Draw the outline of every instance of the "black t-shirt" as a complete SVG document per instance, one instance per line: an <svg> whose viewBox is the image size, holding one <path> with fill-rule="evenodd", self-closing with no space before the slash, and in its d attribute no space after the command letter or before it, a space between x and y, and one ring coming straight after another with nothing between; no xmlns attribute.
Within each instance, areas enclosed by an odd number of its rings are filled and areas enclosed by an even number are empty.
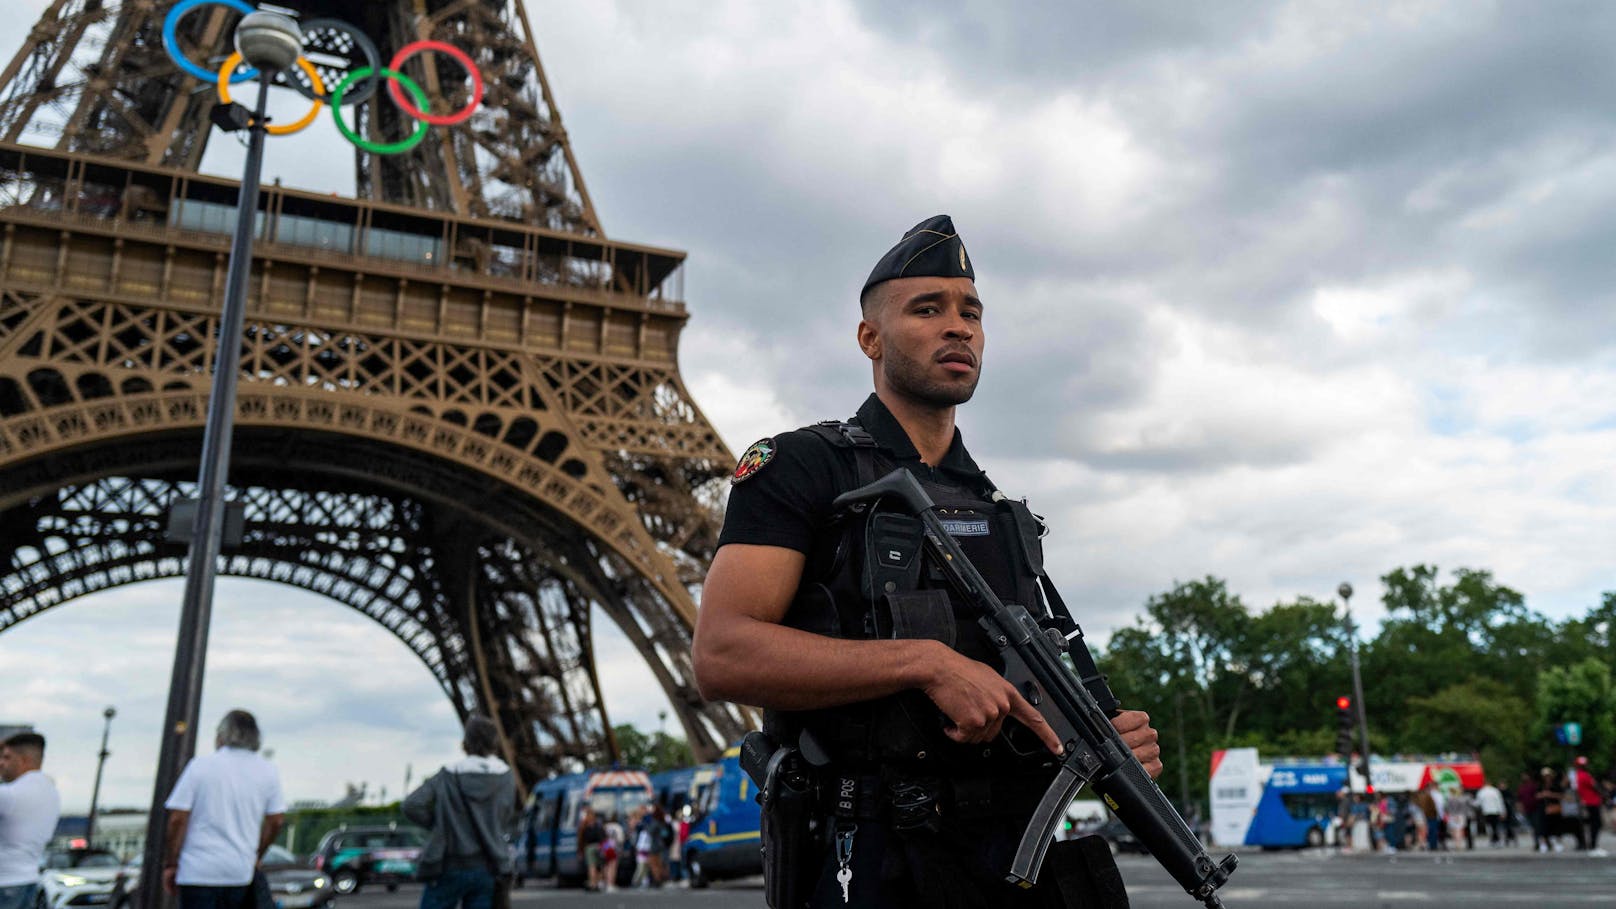
<svg viewBox="0 0 1616 909"><path fill-rule="evenodd" d="M826 525L834 498L849 488L847 479L842 479L838 459L846 457L816 433L804 429L776 435L772 440L773 454L766 464L733 486L718 546L735 543L776 546L811 554L816 534ZM969 454L957 429L949 451L935 468L924 463L901 425L874 393L860 407L854 421L872 435L884 458L908 469L924 481L947 485L980 487L984 475Z"/></svg>

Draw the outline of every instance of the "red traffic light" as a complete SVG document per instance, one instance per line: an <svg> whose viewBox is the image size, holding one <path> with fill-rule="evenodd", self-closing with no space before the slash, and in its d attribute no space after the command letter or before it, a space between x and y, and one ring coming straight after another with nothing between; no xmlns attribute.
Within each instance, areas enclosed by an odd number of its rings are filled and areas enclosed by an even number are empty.
<svg viewBox="0 0 1616 909"><path fill-rule="evenodd" d="M1339 696L1336 701L1336 705L1339 710L1346 710L1350 708L1352 703L1350 697L1344 696Z"/></svg>

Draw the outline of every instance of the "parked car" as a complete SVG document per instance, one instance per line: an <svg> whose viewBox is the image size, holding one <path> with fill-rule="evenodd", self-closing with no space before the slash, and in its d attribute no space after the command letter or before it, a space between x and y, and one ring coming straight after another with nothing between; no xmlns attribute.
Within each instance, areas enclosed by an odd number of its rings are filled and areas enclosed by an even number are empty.
<svg viewBox="0 0 1616 909"><path fill-rule="evenodd" d="M415 880L418 860L426 839L425 832L413 827L392 824L385 826L366 826L344 827L329 832L323 837L314 854L314 867L330 876L335 893L340 896L355 893L366 885L383 884L390 893L401 883Z"/></svg>
<svg viewBox="0 0 1616 909"><path fill-rule="evenodd" d="M69 907L102 906L111 902L113 886L121 865L116 855L105 850L93 849L69 849L47 852L41 872L39 890L36 899L36 909L65 909Z"/></svg>
<svg viewBox="0 0 1616 909"><path fill-rule="evenodd" d="M1113 817L1096 827L1091 833L1105 839L1110 847L1113 854L1124 852L1133 852L1149 854L1149 850L1122 821Z"/></svg>
<svg viewBox="0 0 1616 909"><path fill-rule="evenodd" d="M336 895L330 876L302 861L284 847L273 845L266 850L261 867L267 879L276 909L322 909L334 903ZM134 909L138 904L142 860L138 856L116 873L109 909Z"/></svg>

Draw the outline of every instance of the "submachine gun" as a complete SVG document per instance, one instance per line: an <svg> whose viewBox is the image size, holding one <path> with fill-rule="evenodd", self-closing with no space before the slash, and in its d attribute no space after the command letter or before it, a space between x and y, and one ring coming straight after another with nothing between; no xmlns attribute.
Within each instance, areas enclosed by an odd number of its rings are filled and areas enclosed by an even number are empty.
<svg viewBox="0 0 1616 909"><path fill-rule="evenodd" d="M1023 605L1005 604L998 598L938 518L933 501L912 474L901 467L869 485L844 493L833 502L836 510L891 500L922 522L925 551L968 606L977 612L978 620L1005 663L1004 675L1041 714L1064 743L1064 758L1057 775L1041 799L1021 839L1006 880L1024 887L1033 885L1066 809L1085 784L1092 784L1108 806L1181 886L1209 909L1223 907L1217 892L1238 864L1233 853L1216 863L1123 741L1096 699L1062 658L1067 647L1058 632L1045 631Z"/></svg>

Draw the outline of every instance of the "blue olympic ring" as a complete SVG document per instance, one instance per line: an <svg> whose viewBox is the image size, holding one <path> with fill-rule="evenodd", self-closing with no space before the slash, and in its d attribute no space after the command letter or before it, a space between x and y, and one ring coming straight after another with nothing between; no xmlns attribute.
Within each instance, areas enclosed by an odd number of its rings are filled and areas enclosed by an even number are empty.
<svg viewBox="0 0 1616 909"><path fill-rule="evenodd" d="M183 71L209 85L217 80L217 73L208 71L185 57L178 44L177 29L180 18L192 10L205 5L223 5L246 15L256 11L255 7L241 0L182 0L168 12L163 29L163 40L165 48L171 58ZM229 81L233 84L250 80L258 75L258 69L249 69L245 72L231 77Z"/></svg>

